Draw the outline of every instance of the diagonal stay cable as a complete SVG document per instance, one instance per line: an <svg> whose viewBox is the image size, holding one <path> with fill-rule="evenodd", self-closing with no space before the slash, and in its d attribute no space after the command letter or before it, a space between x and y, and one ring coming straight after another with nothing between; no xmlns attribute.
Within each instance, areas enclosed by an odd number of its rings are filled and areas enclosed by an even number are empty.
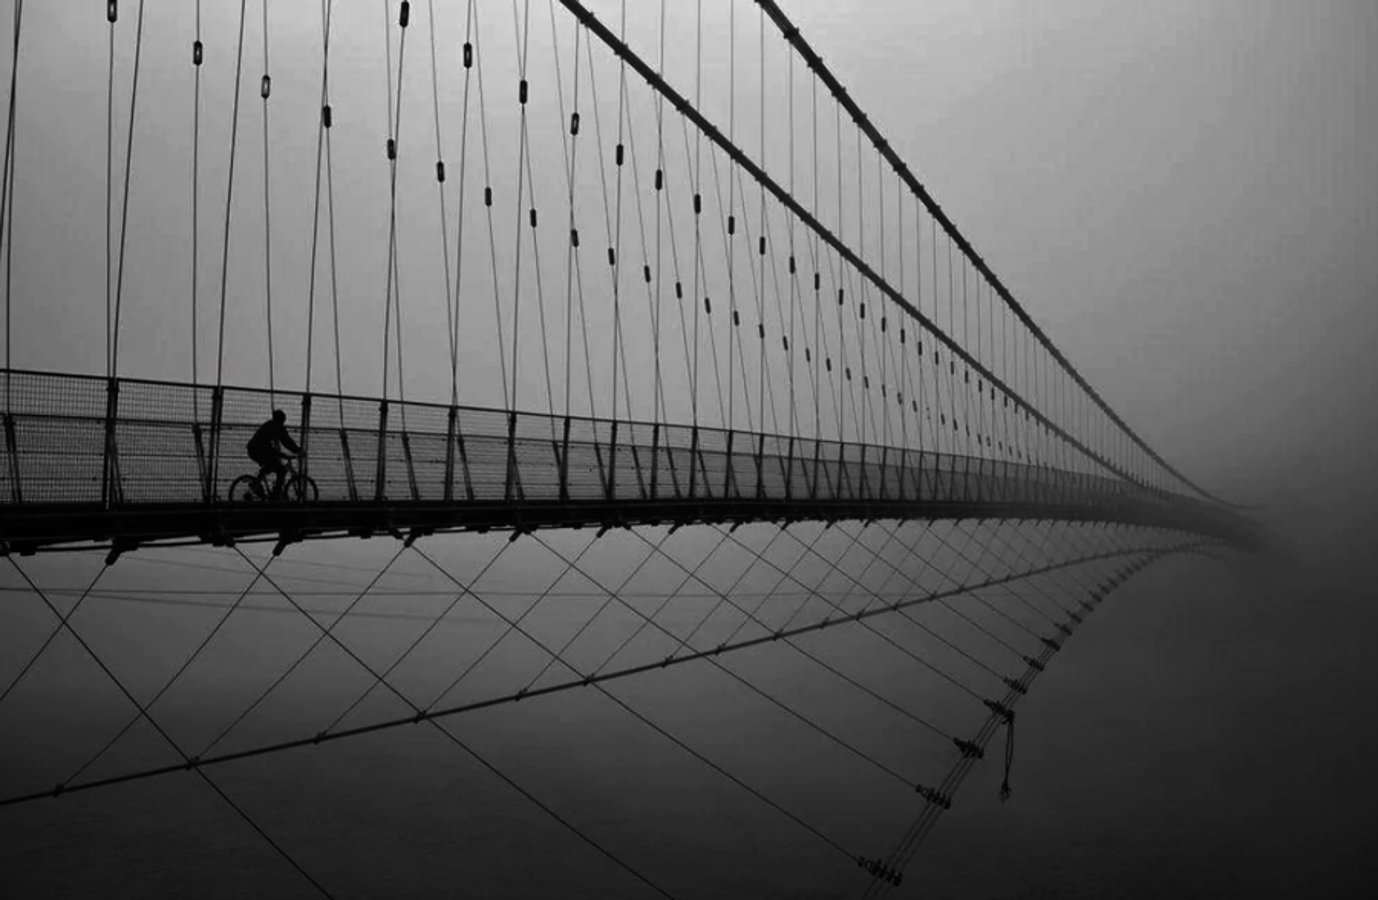
<svg viewBox="0 0 1378 900"><path fill-rule="evenodd" d="M993 641L1006 649L1017 657L1024 658L1024 652L988 629L966 614L944 597L937 600L938 605L952 613ZM954 587L949 596L958 596L969 592L965 583L953 577L950 571L941 571L934 565L933 570ZM933 532L937 541L952 550L951 544L938 533ZM987 584L998 583L991 580L994 576L988 576ZM973 591L984 585L971 585ZM884 524L878 526L884 530Z"/></svg>
<svg viewBox="0 0 1378 900"><path fill-rule="evenodd" d="M385 575L400 555L400 549L338 615L328 628L294 659L292 663L252 702L231 721L220 732L205 748L200 755L205 756L212 752L229 734L279 687L314 651L337 625L344 620L355 607ZM314 622L315 618L308 611L294 603L298 611ZM256 573L254 584L263 576ZM274 586L277 591L282 592Z"/></svg>
<svg viewBox="0 0 1378 900"><path fill-rule="evenodd" d="M893 603L888 606L850 615L844 619L830 619L706 650L535 689L523 694L509 694L424 712L420 716L412 715L385 720L324 735L314 735L266 744L233 752L199 758L192 763L192 768L223 764L412 725L423 720L447 717L633 676L674 665L679 665L851 623L858 617L867 618L895 613L899 610L960 595L971 589L990 587L1070 567L1105 560L1152 553L1181 552L1196 545L1184 544L1172 548L1142 547L1110 551L1093 557L1080 558L1001 578L989 583L965 586ZM188 766L180 764L154 767L64 787L64 793L79 792L156 777L184 770ZM0 798L0 808L51 797L52 790Z"/></svg>
<svg viewBox="0 0 1378 900"><path fill-rule="evenodd" d="M1061 624L1045 612L1018 594L1014 594L1015 598L1038 616L1054 626ZM961 528L961 524L959 521L956 527ZM975 537L974 531L971 536ZM986 544L982 544L984 549Z"/></svg>
<svg viewBox="0 0 1378 900"><path fill-rule="evenodd" d="M1030 635L1041 640L1043 636L1032 630L1026 625L988 602L974 592L970 593L971 598L1013 624ZM987 581L991 581L990 572L970 559L965 553L965 549L974 539L972 535L964 533L968 537L961 550L954 547L951 543L940 537L941 541L959 557L968 563L972 569L988 576Z"/></svg>
<svg viewBox="0 0 1378 900"><path fill-rule="evenodd" d="M592 672L596 675L600 673L629 645L644 632L649 625L649 621L643 621L634 632L622 641ZM681 592L683 588L691 579L692 575L686 573L672 591L665 592L662 601L650 615L649 619L654 620L676 598L682 596ZM727 541L723 537L696 563L693 571L696 572L710 561ZM722 603L720 601L711 607L684 639L684 643L690 643L703 625ZM744 578L747 570L744 570L734 582L734 586Z"/></svg>
<svg viewBox="0 0 1378 900"><path fill-rule="evenodd" d="M615 695L602 682L592 682L590 677L585 677L585 681L637 719L768 806L780 813L851 859L854 855L824 833L764 794L652 720ZM717 668L734 678L859 755L865 755L759 689L748 681L709 657L704 657ZM670 631L646 616L573 562L567 561L570 567L613 597L632 612L645 619L654 627L688 649L692 650ZM528 634L527 637L577 675L579 670ZM655 543L635 532L652 550L673 561L660 547L663 542ZM560 553L533 534L537 542L558 558L565 559ZM519 694L526 696L529 692L524 688ZM909 781L897 775L908 786Z"/></svg>
<svg viewBox="0 0 1378 900"><path fill-rule="evenodd" d="M795 642L792 638L798 634L819 629L808 626L797 627L791 630L779 629L772 630L767 624L750 616L746 611L722 594L726 601L744 615L748 616L768 633L763 637L756 639L756 644L774 640L781 640L798 653L839 678L914 722L944 737L953 737L943 729L901 706L842 672ZM849 614L835 621L840 622L861 622L861 618L856 615ZM667 559L677 566L684 568L677 560L666 555ZM725 648L721 644L712 654L716 655ZM710 591L712 586L698 578ZM750 642L743 641L737 646L743 646ZM672 656L667 661L677 658Z"/></svg>
<svg viewBox="0 0 1378 900"><path fill-rule="evenodd" d="M261 578L256 574L238 595L233 603L223 613L212 628L202 639L174 673L144 706L145 710L151 710L156 704L174 685L206 648L235 611L241 608L241 604ZM140 715L136 714L99 750L65 780L72 782L97 762L134 727L140 719Z"/></svg>
<svg viewBox="0 0 1378 900"><path fill-rule="evenodd" d="M787 704L712 657L706 657L706 661L766 700L857 756L908 786L913 786L914 782L838 736ZM692 651L694 649L687 642L679 638L656 621L654 617L642 613L622 598L619 593L622 588L614 590L605 586L590 576L584 576L608 593L610 602L615 600L642 617L646 625L653 627L680 643L681 646ZM667 556L662 549L664 540L652 544L648 539L647 543L650 548L647 559L658 553L663 556ZM552 663L558 661L574 671L576 675L580 673L561 656L547 649ZM615 697L613 699L659 732L666 733ZM685 749L701 759L704 757L686 746ZM686 569L686 579L698 577ZM607 690L600 683L599 690L607 695ZM562 653L568 647L567 643L560 651ZM676 743L682 743L675 738ZM546 671L549 666L541 671ZM530 685L525 690L529 690Z"/></svg>
<svg viewBox="0 0 1378 900"><path fill-rule="evenodd" d="M551 657L536 675L529 679L526 685L528 690L545 674L557 659L561 659L570 648L600 616L615 599L621 600L620 595L653 557L655 552L668 540L670 535L668 531L620 583L614 591L607 591L607 595L595 612L587 618Z"/></svg>
<svg viewBox="0 0 1378 900"><path fill-rule="evenodd" d="M911 589L922 591L919 581L923 573L922 569L917 575L911 576L902 569L903 564L911 560L917 560L923 564L924 570L930 568L929 561L919 556L917 552L918 544L933 526L930 521L921 536L911 545L898 541L898 529L892 532L882 526L880 530L888 536L880 551L873 550L857 538L861 547L885 565L892 569L892 573L875 593L876 598L883 600L885 588L896 575L908 582ZM1004 679L1003 674L974 655L915 618L908 610L899 610L900 616L967 660L993 675ZM906 555L899 566L883 557L884 550L893 542L897 542Z"/></svg>
<svg viewBox="0 0 1378 900"><path fill-rule="evenodd" d="M766 593L753 609L750 617L742 620L727 639L729 643L735 640L741 632L765 606L769 600L780 594L780 589L788 579L786 575L781 573L770 591ZM802 591L800 604L793 610L781 627L787 629L792 625L796 617L807 605L811 597L810 591ZM784 536L785 528L777 528L765 546L759 551L761 555L767 554L779 539ZM808 555L801 553L790 566L789 572L793 573ZM819 529L810 544L817 544L827 534L827 528ZM743 576L760 562L760 558L753 558L752 566L743 572ZM729 533L721 533L721 542L726 542ZM731 595L735 588L735 584L724 593ZM724 602L720 600L718 606Z"/></svg>
<svg viewBox="0 0 1378 900"><path fill-rule="evenodd" d="M413 711L412 722L428 721L434 728L468 755L591 846L665 897L670 895L636 869L560 815L434 719L426 716L423 710L392 684L381 677L378 673L328 629L301 610L303 616L313 623L329 639ZM300 609L294 598L265 573L262 577L290 603ZM260 569L243 551L236 547L244 561L255 569ZM317 742L327 737L318 733Z"/></svg>
<svg viewBox="0 0 1378 900"><path fill-rule="evenodd" d="M687 744L613 694L600 682L596 687L598 691L631 714L637 719L744 789L761 801L792 820L850 858L851 854L816 828L810 825ZM508 621L510 627L518 631L536 646L577 676L583 675L579 669L520 626L519 622L508 619L494 608L493 612ZM616 595L577 566L577 559L572 562L537 537L537 542L566 564L566 571L573 570L611 595ZM514 695L517 700L535 693L542 693L541 689L532 690L524 688ZM592 676L582 676L581 683L590 685ZM634 612L645 616L618 597L617 599ZM450 574L437 563L433 563L443 573ZM661 545L648 542L657 551ZM430 717L431 723L440 728L440 724Z"/></svg>
<svg viewBox="0 0 1378 900"><path fill-rule="evenodd" d="M182 764L176 768L193 768L201 779L248 825L323 896L330 898L331 894L313 877L238 804L199 766L192 765L193 761L163 727L156 721L67 619L62 617L50 600L18 562L10 558L11 564L60 621L60 627L67 631L123 695L139 712L139 716L147 721L182 760ZM49 793L54 796L64 791L65 785L59 784Z"/></svg>
<svg viewBox="0 0 1378 900"><path fill-rule="evenodd" d="M1003 678L1005 676L993 667L989 666L975 655L939 634L932 628L928 627L913 616L905 609L901 609L900 616L909 622L920 628L928 634L932 634L936 640L959 655L964 657L972 663L976 664L993 675L998 675ZM929 565L929 561L925 560L918 555L918 542L911 546L905 546L902 541L900 545L908 555L904 561L913 560L918 560L925 564L925 569L931 569L935 572L937 571L936 566ZM909 586L914 587L915 590L923 590L918 581L919 577L922 577L922 572L917 576L911 577L900 568L888 560L882 560L886 565L890 565L899 575L909 582ZM946 601L938 601L938 605L942 606L952 612L956 612L955 609L948 605ZM882 532L890 533L888 529L880 522L876 522ZM966 620L967 623L976 625L959 612L955 614ZM1009 647L1010 651L1014 651L1013 646L1005 645ZM975 626L983 631L985 630L979 626ZM994 638L995 635L988 636ZM999 637L994 640L999 641ZM897 536L898 531L894 532ZM1002 640L999 644L1003 644Z"/></svg>
<svg viewBox="0 0 1378 900"><path fill-rule="evenodd" d="M506 624L504 631L499 635L444 688L424 708L428 712L452 691L508 637L515 631L530 640L535 641L521 626L522 622L544 602L571 569L568 565L556 574L531 604L515 619L505 616L480 595L470 592L472 596L486 609ZM458 587L464 588L462 583L448 570L422 549L413 544L413 550L439 573ZM590 541L575 559L580 558L591 549L595 541Z"/></svg>
<svg viewBox="0 0 1378 900"><path fill-rule="evenodd" d="M899 650L903 654L936 674L979 701L985 700L981 695L947 672L926 660L890 636L881 631L869 622L857 619L858 623L869 632L879 637L885 642ZM831 560L811 548L810 551L826 564L845 578L859 585L852 577ZM837 605L821 594L814 594L844 617L854 615ZM877 596L863 586L862 591L874 598ZM807 590L808 586L790 576L801 587ZM803 545L803 541L791 534L791 538ZM767 565L774 567L773 563L766 561Z"/></svg>
<svg viewBox="0 0 1378 900"><path fill-rule="evenodd" d="M80 608L109 567L104 564L78 598L76 602L66 614L58 616L59 622L48 635L40 647L31 656L16 675L0 694L0 703L2 703L24 678L46 651L49 646ZM19 569L16 562L15 568ZM28 581L27 575L24 580Z"/></svg>
<svg viewBox="0 0 1378 900"><path fill-rule="evenodd" d="M511 542L504 542L499 549L470 581L468 585L462 585L439 615L433 618L422 632L383 670L378 680L373 682L341 713L323 730L328 732L332 730L375 690L374 689L408 658L420 643L426 639L464 597L473 596L472 585L478 582L512 545Z"/></svg>

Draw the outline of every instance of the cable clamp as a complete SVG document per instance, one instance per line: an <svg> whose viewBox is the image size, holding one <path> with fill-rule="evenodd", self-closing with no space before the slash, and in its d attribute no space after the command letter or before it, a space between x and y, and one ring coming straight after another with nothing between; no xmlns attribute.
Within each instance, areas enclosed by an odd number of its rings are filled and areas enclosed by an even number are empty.
<svg viewBox="0 0 1378 900"><path fill-rule="evenodd" d="M858 867L864 869L874 876L895 886L899 886L902 881L902 873L884 865L880 859L874 859L858 856L856 860Z"/></svg>
<svg viewBox="0 0 1378 900"><path fill-rule="evenodd" d="M985 706L990 709L1004 721L1008 723L1013 720L1014 714L1012 710L1004 704L993 700L987 699L983 701Z"/></svg>
<svg viewBox="0 0 1378 900"><path fill-rule="evenodd" d="M191 770L199 766L200 762L199 756L188 757L185 764L185 770Z"/></svg>
<svg viewBox="0 0 1378 900"><path fill-rule="evenodd" d="M1041 639L1043 643L1055 652L1060 651L1061 647L1060 643L1050 638L1045 637Z"/></svg>
<svg viewBox="0 0 1378 900"><path fill-rule="evenodd" d="M935 789L919 784L915 789L925 800L945 810L951 809L951 798Z"/></svg>
<svg viewBox="0 0 1378 900"><path fill-rule="evenodd" d="M982 759L984 755L983 749L973 742L957 738L953 738L953 742L959 749L964 757L978 759Z"/></svg>
<svg viewBox="0 0 1378 900"><path fill-rule="evenodd" d="M1018 681L1009 677L1004 677L1002 680L1010 689L1021 695L1027 694L1027 687Z"/></svg>

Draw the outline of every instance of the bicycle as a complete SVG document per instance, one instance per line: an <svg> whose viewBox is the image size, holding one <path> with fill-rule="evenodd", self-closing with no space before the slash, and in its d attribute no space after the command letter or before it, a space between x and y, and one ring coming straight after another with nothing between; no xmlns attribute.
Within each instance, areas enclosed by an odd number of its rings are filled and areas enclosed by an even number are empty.
<svg viewBox="0 0 1378 900"><path fill-rule="evenodd" d="M282 457L288 471L284 474L281 495L276 495L271 486L276 477L270 472L261 471L257 474L245 474L238 477L231 483L229 491L230 503L245 502L282 502L286 501L311 502L318 500L319 493L315 481L300 471L293 464L296 457Z"/></svg>

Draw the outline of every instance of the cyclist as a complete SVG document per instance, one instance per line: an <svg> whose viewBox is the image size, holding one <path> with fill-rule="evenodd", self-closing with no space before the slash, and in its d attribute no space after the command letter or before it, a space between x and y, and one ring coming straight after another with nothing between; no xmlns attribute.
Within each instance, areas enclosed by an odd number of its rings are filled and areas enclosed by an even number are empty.
<svg viewBox="0 0 1378 900"><path fill-rule="evenodd" d="M276 479L271 496L276 499L281 497L283 482L287 469L282 460L290 457L279 449L284 447L293 454L300 455L302 451L289 434L285 425L286 415L281 409L274 410L271 418L258 427L247 445L248 456L260 466L258 476L261 480L266 473L275 473Z"/></svg>

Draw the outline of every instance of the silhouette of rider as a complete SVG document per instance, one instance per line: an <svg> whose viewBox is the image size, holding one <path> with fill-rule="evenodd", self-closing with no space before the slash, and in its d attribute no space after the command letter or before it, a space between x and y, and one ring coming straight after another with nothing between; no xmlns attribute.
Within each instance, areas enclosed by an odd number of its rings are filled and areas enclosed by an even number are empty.
<svg viewBox="0 0 1378 900"><path fill-rule="evenodd" d="M284 447L293 454L300 455L302 451L287 431L285 424L286 416L282 409L274 410L271 418L258 427L247 445L248 456L260 466L259 477L263 477L265 473L272 472L277 476L272 493L273 498L281 497L283 482L287 469L282 460L290 457L282 452L280 447Z"/></svg>

